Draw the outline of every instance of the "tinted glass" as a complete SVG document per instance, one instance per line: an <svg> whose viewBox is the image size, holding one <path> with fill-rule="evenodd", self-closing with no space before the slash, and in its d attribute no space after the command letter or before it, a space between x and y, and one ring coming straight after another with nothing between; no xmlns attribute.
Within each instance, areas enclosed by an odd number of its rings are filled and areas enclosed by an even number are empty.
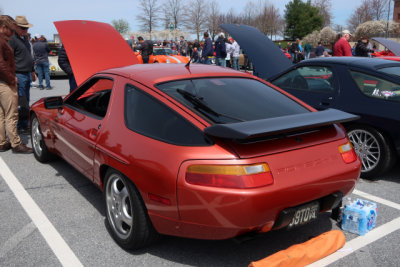
<svg viewBox="0 0 400 267"><path fill-rule="evenodd" d="M76 89L66 101L65 103L73 107L78 110L81 110L87 113L95 115L99 117L103 117L106 115L113 86L113 80L104 78L93 78L77 89Z"/></svg>
<svg viewBox="0 0 400 267"><path fill-rule="evenodd" d="M256 80L241 78L209 78L205 79L181 80L157 85L156 87L206 117L217 123L229 123L243 121L248 121L262 119L309 112L306 108L279 92L265 84ZM189 93L192 97L188 96Z"/></svg>
<svg viewBox="0 0 400 267"><path fill-rule="evenodd" d="M153 49L153 55L168 55L173 54L172 50L167 48L157 48L159 49L155 48L157 49Z"/></svg>
<svg viewBox="0 0 400 267"><path fill-rule="evenodd" d="M379 71L387 74L398 76L400 76L400 67L390 67L386 68L383 68L379 69Z"/></svg>
<svg viewBox="0 0 400 267"><path fill-rule="evenodd" d="M298 68L290 72L283 75L274 81L273 84L283 89L290 89L310 91L319 92L326 92L328 93L334 91L333 80L333 74L331 69L327 67L323 66L309 66L305 67Z"/></svg>
<svg viewBox="0 0 400 267"><path fill-rule="evenodd" d="M370 97L396 101L400 102L400 85L375 76L359 72L351 71L351 75L361 92Z"/></svg>
<svg viewBox="0 0 400 267"><path fill-rule="evenodd" d="M158 140L178 145L182 145L201 146L210 145L210 142L199 129L194 126L178 114L159 101L131 85L127 85L125 89L125 106L124 104L125 120L126 126L133 131Z"/></svg>

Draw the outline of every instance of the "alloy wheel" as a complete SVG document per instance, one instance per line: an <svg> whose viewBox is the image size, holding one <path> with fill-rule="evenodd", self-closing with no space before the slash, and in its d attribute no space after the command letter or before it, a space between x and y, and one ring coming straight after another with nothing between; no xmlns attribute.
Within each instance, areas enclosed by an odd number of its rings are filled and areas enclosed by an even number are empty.
<svg viewBox="0 0 400 267"><path fill-rule="evenodd" d="M131 199L128 188L125 181L123 179L119 174L113 173L107 181L106 188L106 195L107 215L109 219L110 224L117 236L122 239L127 239L130 235L133 225L133 220L131 204Z"/></svg>
<svg viewBox="0 0 400 267"><path fill-rule="evenodd" d="M349 131L348 135L351 142L356 152L360 158L362 162L362 172L367 172L375 168L378 164L380 160L381 156L381 151L377 138L368 131L360 129L355 129L350 131Z"/></svg>
<svg viewBox="0 0 400 267"><path fill-rule="evenodd" d="M41 144L43 142L42 139L42 135L40 131L40 128L39 123L37 118L34 118L32 121L31 130L32 140L32 144L34 151L37 156L41 156L43 151Z"/></svg>

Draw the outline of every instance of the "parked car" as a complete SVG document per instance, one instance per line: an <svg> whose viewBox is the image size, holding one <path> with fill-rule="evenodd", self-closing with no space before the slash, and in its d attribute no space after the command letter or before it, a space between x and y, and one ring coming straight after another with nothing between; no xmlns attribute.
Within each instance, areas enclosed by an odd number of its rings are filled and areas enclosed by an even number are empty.
<svg viewBox="0 0 400 267"><path fill-rule="evenodd" d="M49 58L48 56L49 62L50 77L56 77L67 76L67 74L59 67L58 62L58 52L61 46L61 44L52 42L48 42L48 44L50 49Z"/></svg>
<svg viewBox="0 0 400 267"><path fill-rule="evenodd" d="M378 42L385 46L385 50L381 51L376 51L370 55L373 57L378 57L382 59L397 61L400 61L400 45L399 43L389 39L383 38L374 37L370 39L377 42Z"/></svg>
<svg viewBox="0 0 400 267"><path fill-rule="evenodd" d="M393 166L400 151L400 117L398 113L400 109L400 62L395 62L379 59L352 57L341 57L313 59L294 64L281 55L270 40L255 28L244 25L222 25L238 42L246 50L255 67L254 74L267 80L297 97L319 110L334 108L359 115L360 119L355 121L344 123L351 141L362 162L362 177L376 177L388 170Z"/></svg>
<svg viewBox="0 0 400 267"><path fill-rule="evenodd" d="M175 54L173 50L171 48L165 47L154 47L153 50L153 54L149 56L149 63L186 63L189 61L189 57L187 57ZM138 58L140 63L143 63L142 57L139 52L138 54L137 52L137 56Z"/></svg>
<svg viewBox="0 0 400 267"><path fill-rule="evenodd" d="M360 173L360 163L340 123L355 119L354 115L336 110L318 112L289 94L254 76L227 68L198 64L187 66L180 64L139 64L135 54L111 25L88 21L64 21L54 23L66 47L79 87L65 97L47 97L33 104L31 108L31 135L35 158L44 163L57 154L103 190L106 215L112 237L124 248L138 248L149 244L155 240L158 233L198 239L225 239L251 232L259 233L286 227L297 227L317 218L319 213L336 207L344 195L352 192ZM92 38L106 40L92 47ZM91 46L91 54L81 52ZM101 50L101 60L95 61Z"/></svg>

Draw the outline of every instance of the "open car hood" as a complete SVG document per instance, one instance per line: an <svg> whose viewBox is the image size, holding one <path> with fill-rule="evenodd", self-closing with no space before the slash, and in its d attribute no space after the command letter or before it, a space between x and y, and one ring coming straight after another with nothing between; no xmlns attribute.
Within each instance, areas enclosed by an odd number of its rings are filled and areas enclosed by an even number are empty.
<svg viewBox="0 0 400 267"><path fill-rule="evenodd" d="M253 74L263 79L268 80L285 71L294 65L279 48L278 46L256 28L247 25L227 24L221 24L220 27L227 31L238 43L252 63L254 68Z"/></svg>
<svg viewBox="0 0 400 267"><path fill-rule="evenodd" d="M389 39L376 37L371 38L371 39L380 43L388 49L394 54L397 56L400 56L400 44L396 42Z"/></svg>
<svg viewBox="0 0 400 267"><path fill-rule="evenodd" d="M79 85L92 75L98 72L106 69L126 66L139 63L137 57L127 43L117 31L110 25L105 23L81 20L71 20L69 21L60 21L54 22L66 51L77 83Z"/></svg>

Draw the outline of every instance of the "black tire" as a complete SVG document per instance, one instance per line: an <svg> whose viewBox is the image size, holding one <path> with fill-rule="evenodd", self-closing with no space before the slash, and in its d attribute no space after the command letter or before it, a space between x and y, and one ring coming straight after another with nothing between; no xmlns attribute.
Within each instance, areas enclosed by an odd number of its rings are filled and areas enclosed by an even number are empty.
<svg viewBox="0 0 400 267"><path fill-rule="evenodd" d="M55 155L49 151L43 139L43 136L41 130L39 121L36 115L32 113L31 118L31 140L33 151L33 153L36 159L40 162L44 163L53 160L55 157Z"/></svg>
<svg viewBox="0 0 400 267"><path fill-rule="evenodd" d="M362 162L361 178L377 179L379 175L383 174L391 168L395 161L395 154L390 144L390 141L386 138L384 134L369 126L361 125L352 125L347 128L349 138L356 152L359 156Z"/></svg>
<svg viewBox="0 0 400 267"><path fill-rule="evenodd" d="M131 181L121 173L113 169L109 169L106 174L104 181L104 188L103 193L106 210L106 215L111 234L115 241L124 249L138 249L149 245L157 240L159 235L155 230L149 218L144 204L138 191Z"/></svg>

